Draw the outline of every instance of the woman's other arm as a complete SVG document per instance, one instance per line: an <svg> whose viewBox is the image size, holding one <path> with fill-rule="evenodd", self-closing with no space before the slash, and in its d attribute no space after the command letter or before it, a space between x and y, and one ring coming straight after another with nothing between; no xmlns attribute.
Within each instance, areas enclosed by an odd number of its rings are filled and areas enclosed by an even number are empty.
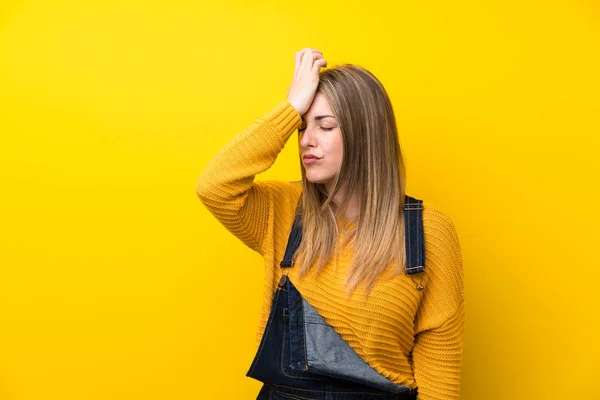
<svg viewBox="0 0 600 400"><path fill-rule="evenodd" d="M427 281L416 320L416 335L413 356L414 376L419 389L418 400L458 400L460 393L460 376L462 360L465 312L463 273L463 266L459 241L455 228L451 220L442 212L430 206L425 205L424 219L427 259L431 264L426 267Z"/></svg>

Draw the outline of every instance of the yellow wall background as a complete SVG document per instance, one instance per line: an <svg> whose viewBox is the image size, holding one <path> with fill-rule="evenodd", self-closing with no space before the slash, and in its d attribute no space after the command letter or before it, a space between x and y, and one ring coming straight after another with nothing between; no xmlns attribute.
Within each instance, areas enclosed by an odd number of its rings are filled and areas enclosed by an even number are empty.
<svg viewBox="0 0 600 400"><path fill-rule="evenodd" d="M599 399L600 357L600 265L598 261L600 105L600 5L595 1L355 1L333 2L227 1L25 1L3 0L0 13L0 400L253 399L260 385L244 375L252 359L262 291L262 260L221 227L195 197L196 178L213 155L233 136L284 98L293 73L294 53L305 46L322 50L330 66L345 62L361 64L377 74L388 90L396 110L408 171L408 193L436 204L452 217L460 237L465 271L467 310L462 399ZM291 140L273 168L258 179L299 179L295 140Z"/></svg>

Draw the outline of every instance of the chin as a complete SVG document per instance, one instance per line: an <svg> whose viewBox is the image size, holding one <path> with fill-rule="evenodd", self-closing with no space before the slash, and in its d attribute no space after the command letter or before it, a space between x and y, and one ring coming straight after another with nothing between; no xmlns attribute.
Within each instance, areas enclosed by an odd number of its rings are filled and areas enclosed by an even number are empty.
<svg viewBox="0 0 600 400"><path fill-rule="evenodd" d="M306 180L309 182L316 184L326 184L332 181L332 178L328 177L313 177L308 174L306 176Z"/></svg>

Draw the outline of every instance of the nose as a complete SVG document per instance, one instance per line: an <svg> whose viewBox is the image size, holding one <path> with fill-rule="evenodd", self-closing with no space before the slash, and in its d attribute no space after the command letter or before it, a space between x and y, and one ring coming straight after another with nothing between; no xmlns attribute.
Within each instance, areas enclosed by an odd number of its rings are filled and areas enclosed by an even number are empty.
<svg viewBox="0 0 600 400"><path fill-rule="evenodd" d="M315 139L313 133L312 135L312 130L306 128L303 132L299 133L301 134L300 142L300 146L304 148L309 147L315 147Z"/></svg>

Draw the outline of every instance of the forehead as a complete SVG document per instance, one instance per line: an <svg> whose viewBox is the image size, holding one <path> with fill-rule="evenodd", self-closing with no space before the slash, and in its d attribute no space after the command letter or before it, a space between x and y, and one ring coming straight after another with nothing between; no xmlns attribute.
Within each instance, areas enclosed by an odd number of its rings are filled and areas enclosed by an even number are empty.
<svg viewBox="0 0 600 400"><path fill-rule="evenodd" d="M324 116L331 116L333 119L333 112L327 99L322 93L317 93L307 113L303 116L303 120L313 119Z"/></svg>

